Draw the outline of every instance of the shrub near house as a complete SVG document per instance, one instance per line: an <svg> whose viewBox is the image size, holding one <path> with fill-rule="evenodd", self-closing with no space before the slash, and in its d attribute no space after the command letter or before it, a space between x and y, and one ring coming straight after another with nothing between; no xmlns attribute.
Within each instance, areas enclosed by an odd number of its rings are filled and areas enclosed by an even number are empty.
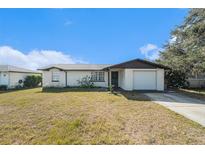
<svg viewBox="0 0 205 154"><path fill-rule="evenodd" d="M87 76L85 78L84 76L81 80L77 80L79 85L80 85L81 88L94 88L95 87L93 82L92 81L91 77Z"/></svg>
<svg viewBox="0 0 205 154"><path fill-rule="evenodd" d="M27 88L32 88L40 86L39 85L42 81L42 77L40 76L30 75L32 76L27 76L24 81L23 84L24 87Z"/></svg>
<svg viewBox="0 0 205 154"><path fill-rule="evenodd" d="M176 70L168 70L170 71L166 71L165 76L165 78L167 82L167 87L173 87L180 88L184 88L189 86L189 82L187 80L186 74L180 71Z"/></svg>

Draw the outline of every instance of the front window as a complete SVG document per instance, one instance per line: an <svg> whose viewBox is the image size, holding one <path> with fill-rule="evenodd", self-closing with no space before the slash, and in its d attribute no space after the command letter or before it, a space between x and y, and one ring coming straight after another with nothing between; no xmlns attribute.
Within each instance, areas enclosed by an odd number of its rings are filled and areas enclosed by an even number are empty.
<svg viewBox="0 0 205 154"><path fill-rule="evenodd" d="M59 72L52 72L52 82L59 82L60 76Z"/></svg>
<svg viewBox="0 0 205 154"><path fill-rule="evenodd" d="M104 82L104 72L92 72L91 75L91 80L94 82Z"/></svg>

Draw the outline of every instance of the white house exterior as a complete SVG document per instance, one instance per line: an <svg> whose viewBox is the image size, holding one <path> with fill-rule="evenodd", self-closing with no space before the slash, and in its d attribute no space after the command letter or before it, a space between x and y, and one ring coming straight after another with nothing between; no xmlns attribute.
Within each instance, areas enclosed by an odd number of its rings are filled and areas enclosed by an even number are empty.
<svg viewBox="0 0 205 154"><path fill-rule="evenodd" d="M42 76L43 78L43 82L42 80L43 86L44 87L69 87L67 86L74 87L79 86L78 80L80 80L84 77L88 76L91 77L91 74L94 72L99 72L104 73L104 79L101 79L103 80L93 82L95 86L100 87L108 87L108 73L107 71L103 71L102 69L110 65L98 65L80 64L61 64L63 65L59 65L49 66L43 69L41 69L43 72ZM55 80L55 75L58 75L57 80Z"/></svg>
<svg viewBox="0 0 205 154"><path fill-rule="evenodd" d="M139 59L132 60L122 63L115 65L101 65L79 64L64 64L52 65L39 69L43 71L43 87L71 87L80 86L78 80L81 80L83 77L90 76L95 86L100 87L109 87L109 85L113 85L122 89L130 91L135 90L151 90L164 91L164 71L167 67L147 61Z"/></svg>
<svg viewBox="0 0 205 154"><path fill-rule="evenodd" d="M40 73L39 72L26 69L13 66L9 65L0 65L0 86L2 85L6 85L8 89L10 89L14 88L19 84L19 80L20 80L24 81L25 77L29 75L38 75L42 74Z"/></svg>

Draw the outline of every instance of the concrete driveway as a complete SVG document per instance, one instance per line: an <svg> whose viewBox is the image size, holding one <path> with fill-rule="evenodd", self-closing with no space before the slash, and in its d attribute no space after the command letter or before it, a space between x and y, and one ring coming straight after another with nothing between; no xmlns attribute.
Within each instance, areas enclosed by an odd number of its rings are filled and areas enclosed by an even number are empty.
<svg viewBox="0 0 205 154"><path fill-rule="evenodd" d="M169 92L165 93L146 93L144 94L151 98L151 100L172 110L194 121L199 123L200 124L205 127L205 101L204 101L186 96L179 94L175 92Z"/></svg>

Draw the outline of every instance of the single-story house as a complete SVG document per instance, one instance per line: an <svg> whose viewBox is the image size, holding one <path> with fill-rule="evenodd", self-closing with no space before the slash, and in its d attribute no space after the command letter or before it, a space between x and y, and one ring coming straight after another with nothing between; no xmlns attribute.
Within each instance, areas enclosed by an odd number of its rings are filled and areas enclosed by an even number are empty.
<svg viewBox="0 0 205 154"><path fill-rule="evenodd" d="M28 69L20 68L15 66L7 65L0 65L0 86L7 86L8 90L9 89L15 88L18 84L19 86L19 80L20 80L24 81L25 77L31 75L41 75L41 73L36 71L33 71Z"/></svg>
<svg viewBox="0 0 205 154"><path fill-rule="evenodd" d="M164 91L164 72L167 67L145 60L139 59L135 59L129 61L118 64L112 65L108 65L96 64L98 65L90 64L58 64L52 65L39 69L39 70L43 71L42 74L43 79L42 84L43 82L43 87L72 87L79 86L78 80L81 80L83 77L90 76L92 81L96 87L109 87L110 85L121 88L125 90L153 90Z"/></svg>

